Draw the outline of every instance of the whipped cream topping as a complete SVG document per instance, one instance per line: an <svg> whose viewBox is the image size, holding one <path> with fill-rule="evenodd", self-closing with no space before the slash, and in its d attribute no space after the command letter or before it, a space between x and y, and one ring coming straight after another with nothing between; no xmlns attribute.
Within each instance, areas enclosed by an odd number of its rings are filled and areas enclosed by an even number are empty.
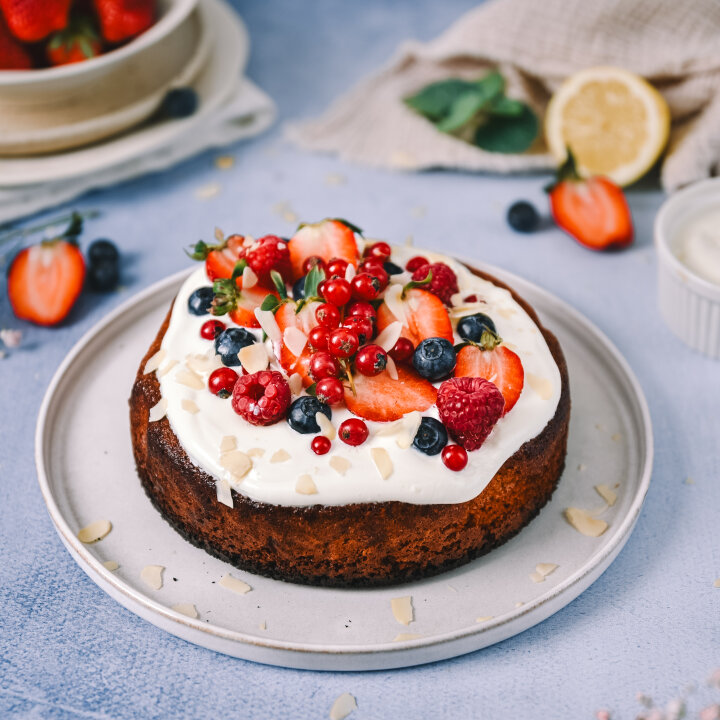
<svg viewBox="0 0 720 720"><path fill-rule="evenodd" d="M720 209L715 209L701 214L688 223L679 234L677 252L678 259L691 270L701 277L720 286Z"/></svg>
<svg viewBox="0 0 720 720"><path fill-rule="evenodd" d="M479 303L462 305L461 313L451 312L454 327L459 317L481 311L491 317L506 345L520 356L525 372L525 386L514 408L500 419L481 448L468 453L469 463L463 471L454 472L445 467L439 455L427 456L410 445L419 420L415 412L394 423L366 421L370 436L362 446L352 447L335 438L328 454L317 457L309 446L314 435L296 433L285 421L262 427L253 426L233 411L230 399L221 399L207 390L207 379L213 370L222 366L211 341L200 338L200 327L210 316L193 316L188 311L188 297L196 288L210 284L203 264L188 277L178 293L162 344L164 355L157 372L169 424L192 461L218 481L218 486L228 486L255 501L283 506L338 505L366 502L400 501L415 504L444 504L466 502L480 494L509 457L542 431L555 414L561 391L561 374L539 329L508 291L473 275L459 263L440 254L422 251L431 262L445 262L456 272L461 296L477 295ZM235 438L235 448L249 454L253 466L240 478L229 471L221 460L228 437ZM412 248L395 246L391 260L401 265L419 252ZM331 408L334 429L353 414L343 406ZM284 372L275 359L270 340L266 342L271 368ZM202 388L188 381L188 372L202 379ZM271 461L279 448L285 451L282 462ZM434 405L422 414L438 418L437 409ZM307 492L309 475L315 492ZM262 330L253 331L262 342ZM228 316L221 318L231 326ZM168 373L162 370L172 363Z"/></svg>

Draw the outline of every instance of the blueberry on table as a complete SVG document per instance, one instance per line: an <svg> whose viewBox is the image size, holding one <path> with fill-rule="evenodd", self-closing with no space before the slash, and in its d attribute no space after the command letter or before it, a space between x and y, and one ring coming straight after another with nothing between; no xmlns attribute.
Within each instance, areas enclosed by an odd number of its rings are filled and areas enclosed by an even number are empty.
<svg viewBox="0 0 720 720"><path fill-rule="evenodd" d="M100 292L109 292L115 289L119 281L119 268L117 260L104 260L90 264L87 269L87 281L91 289Z"/></svg>
<svg viewBox="0 0 720 720"><path fill-rule="evenodd" d="M494 322L488 315L481 313L474 314L462 317L458 323L457 328L457 332L463 339L475 342L481 342L482 333L487 330L497 335L497 331Z"/></svg>
<svg viewBox="0 0 720 720"><path fill-rule="evenodd" d="M434 337L423 340L417 347L413 355L413 365L416 371L423 377L431 381L436 381L449 376L456 364L456 354L452 344L446 338Z"/></svg>
<svg viewBox="0 0 720 720"><path fill-rule="evenodd" d="M292 296L295 301L299 300L304 298L304 294L305 276L303 276L294 283L292 289Z"/></svg>
<svg viewBox="0 0 720 720"><path fill-rule="evenodd" d="M526 233L530 233L534 231L538 228L540 221L539 215L535 207L530 203L526 201L517 201L509 207L507 214L507 221L511 228L519 232Z"/></svg>
<svg viewBox="0 0 720 720"><path fill-rule="evenodd" d="M169 90L163 99L160 110L161 114L167 117L174 119L186 118L194 114L198 108L199 102L198 96L195 90L190 87L180 87Z"/></svg>
<svg viewBox="0 0 720 720"><path fill-rule="evenodd" d="M188 308L190 313L194 315L201 316L209 313L214 296L213 288L209 286L205 286L196 289L188 298Z"/></svg>
<svg viewBox="0 0 720 720"><path fill-rule="evenodd" d="M287 421L293 430L302 434L318 433L321 429L316 420L315 417L318 412L322 412L328 419L331 419L332 412L329 406L316 398L308 395L297 398L290 406L287 417Z"/></svg>
<svg viewBox="0 0 720 720"><path fill-rule="evenodd" d="M87 258L90 265L102 262L117 262L119 259L119 252L114 243L107 239L102 238L94 241L89 245L87 252Z"/></svg>
<svg viewBox="0 0 720 720"><path fill-rule="evenodd" d="M254 335L244 328L236 328L232 327L225 330L218 334L214 342L215 354L220 355L223 365L230 367L241 365L238 355L241 349L256 342Z"/></svg>
<svg viewBox="0 0 720 720"><path fill-rule="evenodd" d="M423 417L420 425L413 441L413 446L417 449L429 456L439 454L448 442L448 434L444 425L437 419L430 417Z"/></svg>

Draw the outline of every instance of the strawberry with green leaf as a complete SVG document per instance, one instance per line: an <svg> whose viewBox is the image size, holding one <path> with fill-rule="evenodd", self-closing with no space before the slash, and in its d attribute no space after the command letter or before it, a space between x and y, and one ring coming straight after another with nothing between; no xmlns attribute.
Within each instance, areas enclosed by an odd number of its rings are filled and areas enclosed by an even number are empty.
<svg viewBox="0 0 720 720"><path fill-rule="evenodd" d="M103 49L102 42L90 18L86 16L77 16L72 18L70 22L66 28L52 35L46 46L46 53L49 63L54 66L58 66L81 62L101 54Z"/></svg>

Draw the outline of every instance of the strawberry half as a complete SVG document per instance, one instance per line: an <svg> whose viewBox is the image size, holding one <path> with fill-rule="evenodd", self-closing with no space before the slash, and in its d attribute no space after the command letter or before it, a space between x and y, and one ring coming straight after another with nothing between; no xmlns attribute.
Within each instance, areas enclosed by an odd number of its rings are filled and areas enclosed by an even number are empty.
<svg viewBox="0 0 720 720"><path fill-rule="evenodd" d="M413 288L406 291L404 300L400 299L404 312L403 326L401 334L412 342L415 348L422 340L432 337L440 337L454 343L453 332L448 312L442 300L431 292L417 288ZM377 323L378 333L390 324L399 320L384 301L377 309ZM397 293L396 286L391 286L387 292Z"/></svg>
<svg viewBox="0 0 720 720"><path fill-rule="evenodd" d="M398 380L392 379L386 370L375 376L365 376L357 373L352 376L356 395L348 387L345 391L345 404L350 411L364 419L384 422L398 420L411 411L426 411L436 400L437 392L434 386L411 369L397 365Z"/></svg>
<svg viewBox="0 0 720 720"><path fill-rule="evenodd" d="M40 325L49 326L55 325L66 317L75 303L82 290L85 274L85 263L79 248L74 243L63 240L52 240L21 250L11 264L8 274L8 294L13 311L17 317Z"/></svg>
<svg viewBox="0 0 720 720"><path fill-rule="evenodd" d="M296 307L295 303L288 302L280 306L274 316L282 334L289 327L296 327L307 335L311 329L317 325L314 313L318 303L308 303L299 313L295 313ZM312 351L308 343L305 347L300 356L295 355L281 340L280 351L278 357L281 366L290 375L296 372L301 375L304 387L308 387L314 382L309 373L309 364Z"/></svg>
<svg viewBox="0 0 720 720"><path fill-rule="evenodd" d="M11 34L6 24L0 11L0 70L27 70L32 68L32 61L30 56L25 47Z"/></svg>
<svg viewBox="0 0 720 720"><path fill-rule="evenodd" d="M241 326L251 328L259 328L260 326L255 314L255 310L261 306L268 294L278 297L278 293L274 290L269 290L259 285L253 287L248 289L239 288L235 306L229 313L231 320Z"/></svg>
<svg viewBox="0 0 720 720"><path fill-rule="evenodd" d="M567 161L559 168L557 182L548 189L552 215L558 226L585 247L595 250L624 247L632 243L634 233L631 213L622 189L606 177L594 176L587 179L581 179L577 172L573 155L568 148Z"/></svg>
<svg viewBox="0 0 720 720"><path fill-rule="evenodd" d="M334 219L327 219L318 223L303 225L290 240L288 246L293 277L296 280L303 276L303 263L309 256L318 256L327 262L334 258L340 258L357 267L359 254L353 230L342 221Z"/></svg>
<svg viewBox="0 0 720 720"><path fill-rule="evenodd" d="M196 260L205 260L206 272L210 280L230 278L238 261L244 257L245 251L243 235L231 235L217 245L208 245L202 241L198 242L194 247L191 257Z"/></svg>
<svg viewBox="0 0 720 720"><path fill-rule="evenodd" d="M505 401L503 415L511 410L519 398L524 385L524 371L522 363L518 355L503 345L497 344L502 341L495 335L484 331L480 345L469 344L461 348L458 353L454 375L458 377L469 377L482 378L493 383L501 392Z"/></svg>

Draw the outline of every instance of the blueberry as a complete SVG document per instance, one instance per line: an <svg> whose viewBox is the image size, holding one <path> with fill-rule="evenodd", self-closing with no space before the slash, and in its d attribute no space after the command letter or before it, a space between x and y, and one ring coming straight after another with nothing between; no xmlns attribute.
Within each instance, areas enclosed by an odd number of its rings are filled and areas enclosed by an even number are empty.
<svg viewBox="0 0 720 720"><path fill-rule="evenodd" d="M304 299L304 294L305 276L303 276L294 283L292 289L292 296L294 300Z"/></svg>
<svg viewBox="0 0 720 720"><path fill-rule="evenodd" d="M482 313L475 314L462 317L458 323L457 328L458 334L464 339L476 342L480 342L482 333L487 330L497 335L497 331L493 321L490 317Z"/></svg>
<svg viewBox="0 0 720 720"><path fill-rule="evenodd" d="M413 447L428 455L436 455L443 449L448 442L448 434L444 425L437 419L430 417L423 417L420 425L413 441Z"/></svg>
<svg viewBox="0 0 720 720"><path fill-rule="evenodd" d="M447 377L455 367L456 361L456 354L452 344L445 338L434 337L423 340L416 348L413 355L413 365L419 374L429 380L434 381Z"/></svg>
<svg viewBox="0 0 720 720"><path fill-rule="evenodd" d="M169 90L163 99L160 110L161 114L170 118L176 119L188 117L194 114L197 109L199 102L197 93L192 87L180 87Z"/></svg>
<svg viewBox="0 0 720 720"><path fill-rule="evenodd" d="M536 208L530 203L526 201L517 201L510 206L507 213L507 222L516 232L530 233L536 230L539 226L540 218Z"/></svg>
<svg viewBox="0 0 720 720"><path fill-rule="evenodd" d="M119 259L119 252L114 243L107 239L97 239L90 244L87 251L88 264L93 265L102 262L113 262L117 263Z"/></svg>
<svg viewBox="0 0 720 720"><path fill-rule="evenodd" d="M201 316L209 313L214 296L213 289L209 286L197 288L188 299L188 308L190 313L194 315Z"/></svg>
<svg viewBox="0 0 720 720"><path fill-rule="evenodd" d="M330 407L313 396L301 396L290 405L287 420L292 429L300 433L305 434L318 433L321 429L316 421L315 416L317 412L321 412L329 419L331 419L332 413Z"/></svg>
<svg viewBox="0 0 720 720"><path fill-rule="evenodd" d="M385 270L388 275L394 275L399 274L403 272L403 268L390 261L386 261L383 265Z"/></svg>
<svg viewBox="0 0 720 720"><path fill-rule="evenodd" d="M241 364L238 356L239 350L256 342L256 338L246 329L233 327L225 330L216 336L214 343L215 353L220 355L222 363L226 366L238 366Z"/></svg>
<svg viewBox="0 0 720 720"><path fill-rule="evenodd" d="M111 291L117 286L119 279L119 268L117 260L104 260L97 261L89 265L87 271L87 280L90 288L98 292L107 292Z"/></svg>

